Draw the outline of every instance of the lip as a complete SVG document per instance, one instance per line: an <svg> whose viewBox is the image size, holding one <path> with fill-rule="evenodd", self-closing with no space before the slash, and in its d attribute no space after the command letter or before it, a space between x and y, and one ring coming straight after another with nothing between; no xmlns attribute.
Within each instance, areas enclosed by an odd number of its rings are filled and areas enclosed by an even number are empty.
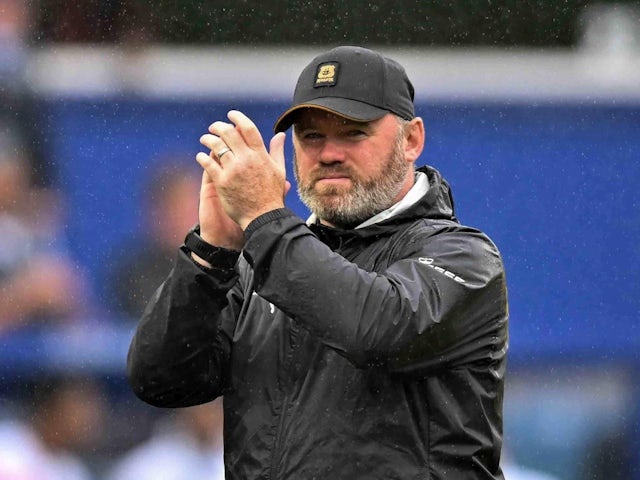
<svg viewBox="0 0 640 480"><path fill-rule="evenodd" d="M316 180L316 183L339 183L347 181L350 181L350 177L344 176L339 176L335 175L337 176L325 176L320 178Z"/></svg>
<svg viewBox="0 0 640 480"><path fill-rule="evenodd" d="M348 179L350 178L348 174L336 172L334 173L326 173L318 177L318 180L325 180L344 179Z"/></svg>

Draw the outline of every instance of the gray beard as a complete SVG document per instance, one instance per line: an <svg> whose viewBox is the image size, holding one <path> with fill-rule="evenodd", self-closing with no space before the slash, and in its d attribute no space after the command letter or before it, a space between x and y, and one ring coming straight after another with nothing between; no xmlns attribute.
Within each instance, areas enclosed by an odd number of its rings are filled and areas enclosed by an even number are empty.
<svg viewBox="0 0 640 480"><path fill-rule="evenodd" d="M392 153L378 176L365 180L350 175L352 187L348 192L337 196L338 190L326 192L331 196L319 195L315 190L313 181L303 184L300 179L294 153L294 172L298 187L297 191L303 203L319 218L339 228L352 228L390 207L396 202L396 198L403 186L407 175L407 166L402 149L402 138L400 134ZM326 167L324 171L331 171L332 167ZM343 171L342 167L337 168Z"/></svg>

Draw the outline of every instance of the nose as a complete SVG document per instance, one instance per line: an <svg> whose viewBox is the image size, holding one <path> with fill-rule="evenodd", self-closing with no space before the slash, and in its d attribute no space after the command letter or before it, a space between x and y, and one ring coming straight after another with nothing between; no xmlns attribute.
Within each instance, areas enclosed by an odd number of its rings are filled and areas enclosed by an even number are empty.
<svg viewBox="0 0 640 480"><path fill-rule="evenodd" d="M324 141L320 153L319 158L321 162L327 164L344 162L345 158L345 150L343 146L338 140L327 137Z"/></svg>

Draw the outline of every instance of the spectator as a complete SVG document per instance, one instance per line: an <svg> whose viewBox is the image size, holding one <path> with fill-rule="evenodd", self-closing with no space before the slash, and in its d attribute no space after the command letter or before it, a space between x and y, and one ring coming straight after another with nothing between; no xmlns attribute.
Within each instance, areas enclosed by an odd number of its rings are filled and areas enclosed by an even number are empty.
<svg viewBox="0 0 640 480"><path fill-rule="evenodd" d="M37 174L32 177L33 182L41 186L48 186L52 184L54 175L47 160L44 149L40 141L41 137L39 127L41 111L26 76L29 53L28 42L33 22L33 2L26 2L22 0L0 0L0 135L6 135L9 128L15 132L19 132L23 138L30 138L29 145L23 144L23 160L28 162Z"/></svg>
<svg viewBox="0 0 640 480"><path fill-rule="evenodd" d="M98 441L104 416L104 405L101 388L91 379L55 376L38 380L32 392L31 411L22 419L4 420L0 425L0 480L92 480L94 476L83 460L81 454Z"/></svg>
<svg viewBox="0 0 640 480"><path fill-rule="evenodd" d="M213 402L197 406L180 409L146 442L135 448L118 461L108 478L114 480L224 480L224 474L222 428L222 398Z"/></svg>
<svg viewBox="0 0 640 480"><path fill-rule="evenodd" d="M164 280L172 267L175 255L175 249L182 243L185 229L189 229L197 218L198 200L193 194L194 189L199 189L200 177L196 170L185 169L183 165L177 166L169 161L161 161L162 167L148 181L143 193L143 201L142 210L150 213L145 219L145 226L137 237L128 241L119 251L124 252L115 262L114 267L110 273L108 283L110 302L119 314L138 319L152 294Z"/></svg>
<svg viewBox="0 0 640 480"><path fill-rule="evenodd" d="M631 436L631 429L627 428L616 428L591 442L591 444L587 450L580 473L580 478L592 480L624 480L633 478L634 453L633 442Z"/></svg>
<svg viewBox="0 0 640 480"><path fill-rule="evenodd" d="M155 23L157 17L153 12L149 12L149 4L140 0L121 0L115 1L93 0L84 0L80 2L61 2L57 0L41 0L38 4L38 15L37 22L39 29L39 40L51 43L126 43L130 42L139 43L147 43L157 39Z"/></svg>
<svg viewBox="0 0 640 480"><path fill-rule="evenodd" d="M0 0L0 101L0 112L7 113L15 110L17 100L21 100L20 96L25 88L25 73L27 54L27 46L26 42L29 30L30 11L25 2L18 0Z"/></svg>
<svg viewBox="0 0 640 480"><path fill-rule="evenodd" d="M24 149L18 138L6 129L0 128L0 306L0 333L16 329L39 320L71 321L79 318L87 312L89 293L86 280L67 254L60 229L62 212L60 195L53 189L34 186L31 180L31 170L24 156Z"/></svg>

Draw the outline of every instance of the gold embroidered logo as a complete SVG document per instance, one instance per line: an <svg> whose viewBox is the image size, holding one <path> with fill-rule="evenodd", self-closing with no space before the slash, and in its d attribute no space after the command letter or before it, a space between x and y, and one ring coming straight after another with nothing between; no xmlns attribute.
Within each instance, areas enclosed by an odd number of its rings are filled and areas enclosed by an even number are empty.
<svg viewBox="0 0 640 480"><path fill-rule="evenodd" d="M316 78L314 86L332 86L336 84L338 71L338 62L330 62L328 63L324 63L319 65L317 69Z"/></svg>

